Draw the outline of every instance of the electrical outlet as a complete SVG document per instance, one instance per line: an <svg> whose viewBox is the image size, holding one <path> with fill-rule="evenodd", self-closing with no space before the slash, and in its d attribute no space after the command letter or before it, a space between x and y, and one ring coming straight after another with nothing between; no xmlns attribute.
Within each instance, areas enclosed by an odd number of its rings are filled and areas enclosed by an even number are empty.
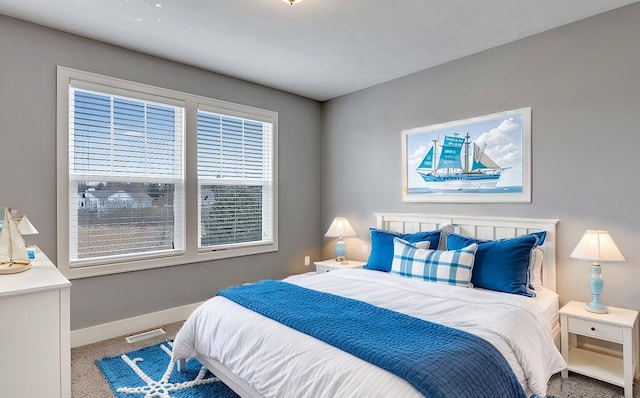
<svg viewBox="0 0 640 398"><path fill-rule="evenodd" d="M367 244L363 244L361 249L363 254L368 254L369 248Z"/></svg>
<svg viewBox="0 0 640 398"><path fill-rule="evenodd" d="M310 256L305 256L304 259L304 264L305 266L309 266L310 264Z"/></svg>

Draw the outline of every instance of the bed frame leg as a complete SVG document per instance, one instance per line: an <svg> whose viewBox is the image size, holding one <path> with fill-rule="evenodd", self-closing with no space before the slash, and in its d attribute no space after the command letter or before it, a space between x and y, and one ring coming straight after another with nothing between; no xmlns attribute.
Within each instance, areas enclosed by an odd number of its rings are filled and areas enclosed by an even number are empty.
<svg viewBox="0 0 640 398"><path fill-rule="evenodd" d="M179 359L177 362L178 367L178 371L180 372L184 372L186 368L186 360L184 359Z"/></svg>

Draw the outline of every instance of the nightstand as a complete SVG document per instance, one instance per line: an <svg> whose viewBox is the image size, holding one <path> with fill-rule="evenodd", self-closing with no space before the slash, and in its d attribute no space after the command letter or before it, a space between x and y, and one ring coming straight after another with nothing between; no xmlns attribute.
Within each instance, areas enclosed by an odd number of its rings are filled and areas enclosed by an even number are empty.
<svg viewBox="0 0 640 398"><path fill-rule="evenodd" d="M586 303L571 301L560 309L561 327L561 349L563 357L568 365L568 369L562 371L562 377L567 378L570 371L604 381L624 388L624 398L632 398L633 380L638 364L637 325L638 311L609 307L609 313L605 314L592 313L585 310ZM616 343L622 345L622 358L592 351L585 347L579 348L577 342L577 336L587 336L594 339L602 340Z"/></svg>
<svg viewBox="0 0 640 398"><path fill-rule="evenodd" d="M322 273L340 269L352 269L363 268L366 262L350 260L344 264L334 259L329 259L331 260L326 260L315 262L316 270L317 273Z"/></svg>

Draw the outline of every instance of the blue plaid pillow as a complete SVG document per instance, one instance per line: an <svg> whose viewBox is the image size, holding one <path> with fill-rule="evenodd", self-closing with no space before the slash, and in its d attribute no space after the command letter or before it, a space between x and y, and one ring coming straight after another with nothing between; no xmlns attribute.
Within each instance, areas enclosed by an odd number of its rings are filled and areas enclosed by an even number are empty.
<svg viewBox="0 0 640 398"><path fill-rule="evenodd" d="M466 247L456 250L445 251L437 250L424 250L408 242L398 238L394 238L394 254L390 273L405 277L421 279L427 281L465 287L472 287L471 278L475 255L478 245L474 243Z"/></svg>

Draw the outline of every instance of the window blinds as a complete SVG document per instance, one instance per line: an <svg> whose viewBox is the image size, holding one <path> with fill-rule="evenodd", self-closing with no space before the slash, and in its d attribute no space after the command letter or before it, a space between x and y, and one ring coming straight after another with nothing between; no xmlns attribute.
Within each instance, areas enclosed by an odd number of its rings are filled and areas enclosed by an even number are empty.
<svg viewBox="0 0 640 398"><path fill-rule="evenodd" d="M273 123L226 115L221 113L198 110L198 176L200 195L200 248L219 248L250 243L272 243L273 239Z"/></svg>
<svg viewBox="0 0 640 398"><path fill-rule="evenodd" d="M148 99L131 98L106 92L69 87L69 156L70 260L83 260L118 256L128 259L152 253L183 250L184 220L184 177L183 162L184 108Z"/></svg>

